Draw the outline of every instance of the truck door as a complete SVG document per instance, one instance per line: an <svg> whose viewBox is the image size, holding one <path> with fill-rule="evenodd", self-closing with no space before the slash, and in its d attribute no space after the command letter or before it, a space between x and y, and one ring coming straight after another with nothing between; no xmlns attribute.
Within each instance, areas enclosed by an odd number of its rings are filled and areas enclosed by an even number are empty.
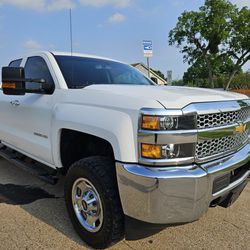
<svg viewBox="0 0 250 250"><path fill-rule="evenodd" d="M13 115L16 111L15 101L17 100L16 96L6 95L3 94L2 89L0 92L0 141L5 142L15 142L16 140L16 133L13 126L15 124L16 120L16 119L15 115ZM11 67L20 67L21 65L22 59L12 61L9 65Z"/></svg>
<svg viewBox="0 0 250 250"><path fill-rule="evenodd" d="M23 96L12 96L12 100L10 103L12 111L8 116L13 118L10 125L12 134L9 138L5 138L5 141L11 146L13 146L25 154L36 159L49 164L53 164L51 148L51 133L50 135L51 127L52 111L54 104L53 99L53 95L45 94L36 94L28 93ZM46 62L46 58L40 56L28 57L25 66L25 77L28 78L39 79L44 78L46 82L54 84L54 81L48 66L49 61ZM26 89L32 89L36 83L32 83L26 82Z"/></svg>

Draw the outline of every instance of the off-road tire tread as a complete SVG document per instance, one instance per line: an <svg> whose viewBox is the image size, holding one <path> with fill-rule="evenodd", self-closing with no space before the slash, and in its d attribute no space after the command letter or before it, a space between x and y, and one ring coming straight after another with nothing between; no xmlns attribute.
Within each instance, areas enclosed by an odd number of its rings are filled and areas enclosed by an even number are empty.
<svg viewBox="0 0 250 250"><path fill-rule="evenodd" d="M106 157L100 156L90 156L92 157L85 158L73 163L68 172L65 185L65 198L67 207L68 207L67 200L67 193L69 190L71 183L71 177L75 176L77 172L81 173L87 171L85 172L89 174L96 177L97 182L101 182L102 190L104 197L105 202L108 202L111 212L112 218L106 218L109 220L108 227L101 229L105 231L104 236L105 240L102 242L94 242L87 241L88 244L96 248L105 248L112 244L117 242L124 238L124 215L123 213L119 195L114 164L114 160ZM72 221L74 227L80 236L84 240L86 241L82 235L83 233L76 224ZM90 181L95 185L93 180ZM71 219L72 220L72 215L70 215Z"/></svg>

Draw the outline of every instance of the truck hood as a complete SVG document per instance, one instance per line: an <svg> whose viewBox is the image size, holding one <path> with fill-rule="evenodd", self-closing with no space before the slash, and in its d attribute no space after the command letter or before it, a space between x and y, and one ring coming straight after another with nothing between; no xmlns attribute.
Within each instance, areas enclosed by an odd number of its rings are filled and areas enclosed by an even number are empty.
<svg viewBox="0 0 250 250"><path fill-rule="evenodd" d="M131 98L137 98L141 100L145 99L148 100L154 100L160 102L165 108L172 109L177 109L182 108L186 106L191 103L204 102L222 101L237 100L248 99L248 97L244 95L236 93L228 92L221 90L217 90L197 88L184 87L166 86L153 86L131 85L92 85L85 88L91 90L99 91L103 92L103 94L107 93L121 96L126 97Z"/></svg>

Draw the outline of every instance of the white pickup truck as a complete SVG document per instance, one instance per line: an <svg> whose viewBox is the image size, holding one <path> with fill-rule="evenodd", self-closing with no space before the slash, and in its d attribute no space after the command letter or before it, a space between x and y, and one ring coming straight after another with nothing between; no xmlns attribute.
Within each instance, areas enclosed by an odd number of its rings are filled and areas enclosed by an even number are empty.
<svg viewBox="0 0 250 250"><path fill-rule="evenodd" d="M2 67L2 90L0 96L0 155L27 170L50 182L55 183L59 173L66 175L65 188L65 199L68 212L75 229L83 240L91 246L97 248L104 248L124 237L124 215L146 222L157 224L166 224L185 223L195 221L210 207L218 205L226 207L235 201L246 185L250 172L249 166L250 152L249 136L250 132L250 101L246 96L234 93L195 88L157 86L131 66L109 59L79 54L38 52L13 61L7 67Z"/></svg>

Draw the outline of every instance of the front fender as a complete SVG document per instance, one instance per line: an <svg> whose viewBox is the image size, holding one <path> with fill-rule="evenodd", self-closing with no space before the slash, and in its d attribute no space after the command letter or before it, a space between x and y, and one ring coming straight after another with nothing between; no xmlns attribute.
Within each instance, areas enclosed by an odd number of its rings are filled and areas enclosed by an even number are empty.
<svg viewBox="0 0 250 250"><path fill-rule="evenodd" d="M137 140L136 133L137 135L138 114L134 111L130 113L123 112L119 110L96 106L86 106L66 103L68 104L57 104L54 109L54 113L52 121L52 132L51 136L52 140L52 148L53 156L56 167L63 167L60 158L60 135L62 129L69 129L93 135L104 139L110 143L113 149L114 154L116 161L129 162L137 162Z"/></svg>

